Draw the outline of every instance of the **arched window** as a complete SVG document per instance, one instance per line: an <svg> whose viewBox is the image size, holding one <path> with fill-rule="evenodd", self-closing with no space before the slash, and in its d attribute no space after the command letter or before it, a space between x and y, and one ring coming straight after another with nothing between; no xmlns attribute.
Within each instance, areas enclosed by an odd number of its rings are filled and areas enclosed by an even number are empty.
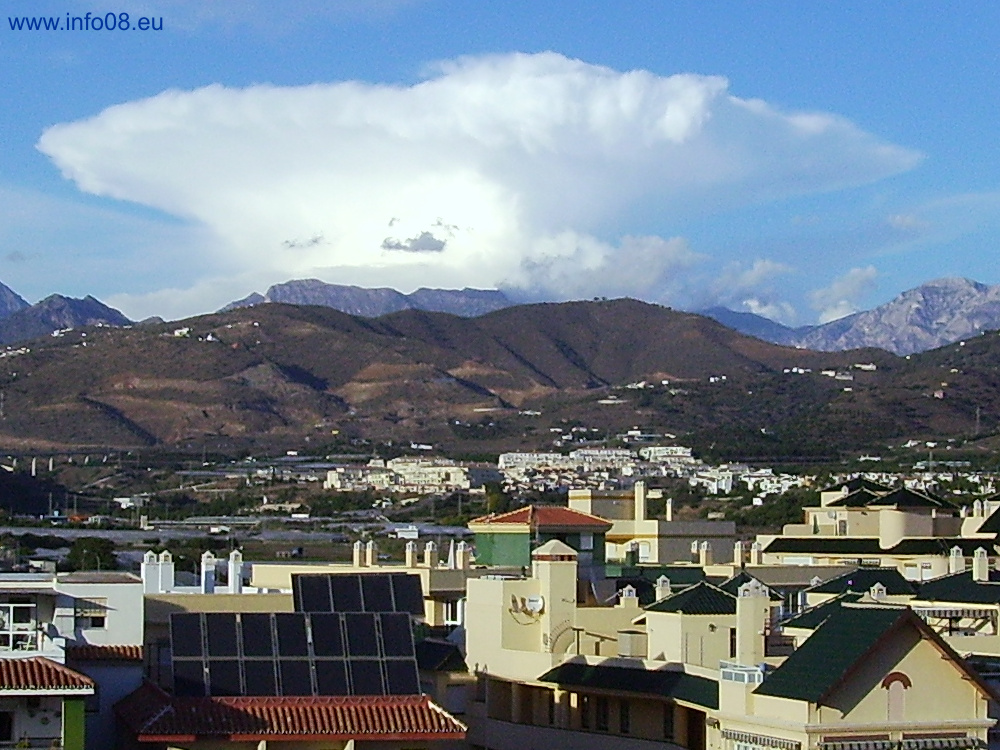
<svg viewBox="0 0 1000 750"><path fill-rule="evenodd" d="M892 672L883 679L882 686L887 692L887 721L892 722L902 722L905 718L905 692L913 684L906 674L899 672Z"/></svg>

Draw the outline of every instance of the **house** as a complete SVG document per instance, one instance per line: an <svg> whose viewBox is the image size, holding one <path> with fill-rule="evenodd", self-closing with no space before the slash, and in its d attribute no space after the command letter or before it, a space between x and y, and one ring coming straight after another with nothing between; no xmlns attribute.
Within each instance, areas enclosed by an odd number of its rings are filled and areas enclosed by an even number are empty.
<svg viewBox="0 0 1000 750"><path fill-rule="evenodd" d="M470 580L467 661L477 679L477 692L466 713L469 743L493 750L545 747L554 749L651 750L665 746L693 750L919 750L984 747L994 720L988 712L994 691L911 607L887 600L879 582L860 596L826 599L822 616L777 654L768 639L777 603L774 593L752 576L729 582L735 594L704 579L643 608L627 586L612 606L594 606L576 598L576 551L555 539L534 550L531 574L519 578Z"/></svg>
<svg viewBox="0 0 1000 750"><path fill-rule="evenodd" d="M727 562L732 560L732 551L736 540L734 523L729 521L683 521L675 519L671 500L667 498L665 517L661 519L649 517L648 500L662 498L662 490L647 488L645 481L637 481L631 492L602 492L588 489L570 490L568 504L570 509L605 519L611 523L611 528L605 534L605 557L609 560L625 560L629 549L636 549L639 563L656 563L663 564L680 561L691 562L692 543L703 545L712 552L712 558L701 562Z"/></svg>

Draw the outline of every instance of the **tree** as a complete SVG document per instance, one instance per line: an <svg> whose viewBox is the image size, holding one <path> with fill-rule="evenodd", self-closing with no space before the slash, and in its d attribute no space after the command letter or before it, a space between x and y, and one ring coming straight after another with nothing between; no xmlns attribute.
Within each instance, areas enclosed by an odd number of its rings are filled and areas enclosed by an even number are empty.
<svg viewBox="0 0 1000 750"><path fill-rule="evenodd" d="M67 556L66 563L73 570L113 570L119 568L116 556L114 543L110 539L91 537L80 537L74 541Z"/></svg>

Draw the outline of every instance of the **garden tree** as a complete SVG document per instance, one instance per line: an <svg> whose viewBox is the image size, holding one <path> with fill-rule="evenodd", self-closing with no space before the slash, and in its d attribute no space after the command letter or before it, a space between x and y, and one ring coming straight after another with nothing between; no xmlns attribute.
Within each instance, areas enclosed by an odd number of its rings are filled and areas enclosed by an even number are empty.
<svg viewBox="0 0 1000 750"><path fill-rule="evenodd" d="M505 512L510 508L511 502L510 496L503 492L500 483L490 482L485 484L486 498L486 507L487 513L501 513Z"/></svg>
<svg viewBox="0 0 1000 750"><path fill-rule="evenodd" d="M74 540L66 559L66 564L73 570L113 570L118 568L114 544L110 539L91 537L81 537Z"/></svg>

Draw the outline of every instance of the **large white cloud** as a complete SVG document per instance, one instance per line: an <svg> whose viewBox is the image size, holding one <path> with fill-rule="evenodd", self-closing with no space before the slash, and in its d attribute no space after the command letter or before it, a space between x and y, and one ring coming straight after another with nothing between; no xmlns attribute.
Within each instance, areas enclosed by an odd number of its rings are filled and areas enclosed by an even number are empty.
<svg viewBox="0 0 1000 750"><path fill-rule="evenodd" d="M874 265L862 268L853 268L845 274L833 280L829 286L811 292L810 297L813 308L819 312L819 323L826 323L858 312L860 301L874 289L878 273Z"/></svg>
<svg viewBox="0 0 1000 750"><path fill-rule="evenodd" d="M37 145L83 191L151 206L208 228L217 239L214 261L277 281L309 275L347 283L386 283L408 290L420 286L509 286L539 295L632 294L669 302L698 256L669 229L675 222L742 204L865 183L911 168L920 155L884 142L831 114L783 113L763 102L733 97L724 78L686 74L666 77L643 71L620 72L548 53L461 58L435 66L424 81L407 87L348 82L284 88L264 85L235 89L214 85L192 91L167 91L149 99L113 106L90 119L52 126ZM620 225L626 215L637 226L623 230Z"/></svg>

